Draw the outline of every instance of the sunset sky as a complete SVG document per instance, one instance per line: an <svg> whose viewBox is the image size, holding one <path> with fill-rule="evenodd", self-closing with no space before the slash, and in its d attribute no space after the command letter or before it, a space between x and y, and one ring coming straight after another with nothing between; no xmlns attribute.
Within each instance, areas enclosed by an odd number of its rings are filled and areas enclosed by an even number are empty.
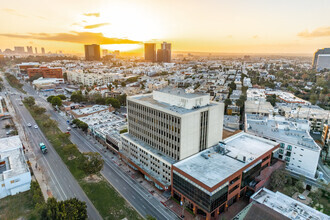
<svg viewBox="0 0 330 220"><path fill-rule="evenodd" d="M83 53L83 44L90 43L97 43L102 44L101 48L138 51L143 52L142 42L159 42L166 41L171 42L174 51L216 52L235 53L298 53L311 54L318 48L330 47L330 0L324 0L92 0L58 0L54 1L44 0L0 0L0 49L11 48L21 46L45 47L47 51L54 52L60 50L66 53Z"/></svg>

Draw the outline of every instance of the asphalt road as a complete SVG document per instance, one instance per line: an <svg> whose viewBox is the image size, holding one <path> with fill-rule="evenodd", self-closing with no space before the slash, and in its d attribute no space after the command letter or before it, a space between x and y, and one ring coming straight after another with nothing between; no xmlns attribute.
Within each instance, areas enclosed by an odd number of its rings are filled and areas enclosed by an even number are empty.
<svg viewBox="0 0 330 220"><path fill-rule="evenodd" d="M35 126L36 123L28 111L24 106L20 106L21 101L20 98L21 93L7 85L6 84L6 88L15 93L20 95L13 95L9 94L9 97L14 108L24 128L27 137L29 142L32 147L35 154L37 158L38 165L41 169L45 175L49 184L50 189L56 199L61 200L65 200L71 198L76 198L82 201L85 201L87 205L87 212L90 219L102 219L102 218L96 209L70 172L55 150L44 135L40 129L36 129L32 127L27 126L28 122ZM39 148L39 143L41 142L45 143L48 149L48 154L42 154Z"/></svg>
<svg viewBox="0 0 330 220"><path fill-rule="evenodd" d="M98 147L90 140L86 136L82 131L75 129L71 129L71 133L70 138L73 143L76 144L79 149L84 152L99 152L102 156L105 162L103 169L101 172L102 174L111 184L142 216L150 215L160 220L178 219L178 217L167 208L165 207L144 188L137 182L120 169L117 164L114 163L109 156L105 155L103 151ZM56 120L59 124L60 130L65 131L68 126L66 120L56 112L52 108L45 100L37 96L36 92L29 86L24 86L25 90L30 94L34 96L38 102L43 102L43 107L46 107L47 111L51 114L52 118Z"/></svg>

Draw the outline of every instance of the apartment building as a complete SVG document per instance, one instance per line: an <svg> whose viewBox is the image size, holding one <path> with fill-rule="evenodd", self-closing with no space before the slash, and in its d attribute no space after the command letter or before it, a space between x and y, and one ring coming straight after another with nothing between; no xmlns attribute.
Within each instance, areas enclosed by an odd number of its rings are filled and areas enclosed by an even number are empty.
<svg viewBox="0 0 330 220"><path fill-rule="evenodd" d="M188 93L181 89L166 88L159 91L155 91L151 94L128 97L127 101L128 121L128 133L122 134L122 147L120 151L124 160L143 173L146 178L155 182L155 186L161 189L167 190L170 185L171 172L170 172L172 164L210 147L217 143L222 139L223 109L224 107L222 103L210 102L210 98L209 94L199 93Z"/></svg>
<svg viewBox="0 0 330 220"><path fill-rule="evenodd" d="M30 189L31 181L31 175L27 164L25 158L21 141L19 136L11 136L13 137L4 138L0 139L0 199L10 195L14 195L21 192L24 192Z"/></svg>
<svg viewBox="0 0 330 220"><path fill-rule="evenodd" d="M194 155L176 163L172 167L172 185L171 190L172 196L183 204L195 214L199 214L206 215L206 219L217 218L219 214L225 211L247 193L252 194L265 185L264 178L256 179L261 173L265 174L265 170L269 169L271 164L272 153L279 148L278 143L242 132L228 138L212 147ZM275 169L268 173L266 180Z"/></svg>
<svg viewBox="0 0 330 220"><path fill-rule="evenodd" d="M72 71L67 71L67 78L69 83L74 83L81 84L87 86L91 86L95 85L95 84L100 86L105 85L112 82L113 80L113 74L109 73L88 73L84 72L81 70L74 70Z"/></svg>
<svg viewBox="0 0 330 220"><path fill-rule="evenodd" d="M309 133L309 123L307 120L297 119L287 119L284 117L279 116L271 117L272 116L267 117L258 115L246 114L245 120L245 131L252 134L275 141L280 143L280 147L274 156L286 162L286 169L295 173L314 179L316 172L321 149L315 142Z"/></svg>
<svg viewBox="0 0 330 220"><path fill-rule="evenodd" d="M305 119L309 121L310 123L311 130L316 131L322 132L324 124L326 124L330 123L330 112L329 110L325 110L319 107L320 106L310 105L303 105L292 103L277 103L276 106L277 111L282 115L288 118L292 118Z"/></svg>

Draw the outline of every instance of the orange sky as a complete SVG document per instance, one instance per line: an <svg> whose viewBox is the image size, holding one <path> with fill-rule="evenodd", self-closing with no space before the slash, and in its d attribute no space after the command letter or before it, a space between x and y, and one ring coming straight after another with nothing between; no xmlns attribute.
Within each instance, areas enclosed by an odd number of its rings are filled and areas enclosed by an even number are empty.
<svg viewBox="0 0 330 220"><path fill-rule="evenodd" d="M102 44L102 48L117 49L122 51L133 50L142 52L142 43L167 41L172 43L173 51L187 51L241 53L313 53L316 49L330 46L330 1L326 0L196 0L120 0L58 0L54 1L42 0L18 0L12 1L0 0L4 2L0 7L0 49L24 46L45 47L47 51L51 50L53 52L61 50L66 53L83 53L83 43L97 43Z"/></svg>

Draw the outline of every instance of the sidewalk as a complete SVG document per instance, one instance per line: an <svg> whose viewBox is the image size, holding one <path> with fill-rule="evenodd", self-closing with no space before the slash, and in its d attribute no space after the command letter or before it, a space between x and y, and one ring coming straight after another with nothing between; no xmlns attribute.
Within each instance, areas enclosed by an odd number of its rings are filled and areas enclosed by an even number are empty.
<svg viewBox="0 0 330 220"><path fill-rule="evenodd" d="M28 140L25 134L25 131L22 125L23 124L22 120L20 123L20 119L16 113L16 111L12 105L10 99L6 97L8 96L4 96L5 101L9 112L16 127L20 138L22 143L25 148L25 153L26 159L32 170L35 178L39 184L40 187L45 200L46 200L50 197L52 197L52 194L49 188L47 181L47 179L40 168L37 164L37 159L34 153L32 148L28 142Z"/></svg>

